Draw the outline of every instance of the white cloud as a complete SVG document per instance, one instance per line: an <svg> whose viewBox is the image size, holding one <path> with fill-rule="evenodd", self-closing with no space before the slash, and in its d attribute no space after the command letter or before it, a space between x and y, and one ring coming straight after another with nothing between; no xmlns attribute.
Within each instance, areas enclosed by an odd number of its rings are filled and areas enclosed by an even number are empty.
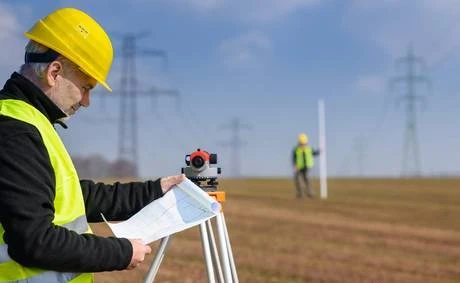
<svg viewBox="0 0 460 283"><path fill-rule="evenodd" d="M384 93L386 90L386 83L387 79L381 76L373 75L366 75L360 77L354 82L353 87L354 91L359 94L362 95L375 95Z"/></svg>
<svg viewBox="0 0 460 283"><path fill-rule="evenodd" d="M378 2L374 0L354 0L352 5L354 9L361 10L371 10L378 9L383 5L396 4L400 2L405 0L379 0Z"/></svg>
<svg viewBox="0 0 460 283"><path fill-rule="evenodd" d="M256 65L269 54L272 48L272 44L269 38L262 33L257 31L252 31L235 38L226 40L222 42L218 48L218 53L221 57L224 63L229 67L248 67Z"/></svg>
<svg viewBox="0 0 460 283"><path fill-rule="evenodd" d="M307 8L319 4L325 0L266 0L262 1L258 0L167 0L169 3L174 2L181 7L188 7L201 13L217 16L227 16L231 18L240 20L251 23L265 23L275 21L288 15L293 12L303 8Z"/></svg>
<svg viewBox="0 0 460 283"><path fill-rule="evenodd" d="M286 16L300 9L305 8L311 7L321 2L321 0L266 0L264 1L253 0L249 1L241 1L241 5L238 5L238 9L237 13L243 16L246 20L250 21L261 22L269 22L277 20Z"/></svg>
<svg viewBox="0 0 460 283"><path fill-rule="evenodd" d="M0 3L0 41L2 44L2 52L0 52L0 65L1 69L6 69L9 73L18 68L22 61L21 62L24 52L24 45L25 41L22 37L23 28L9 7L5 5ZM4 75L2 70L0 75L3 77Z"/></svg>
<svg viewBox="0 0 460 283"><path fill-rule="evenodd" d="M344 18L345 24L351 31L360 35L365 39L369 39L389 56L393 58L404 56L409 43L413 43L415 54L424 56L428 66L435 65L454 49L460 47L460 20L458 16L460 9L460 1L456 0L383 0L379 1L363 0L355 0L350 7Z"/></svg>
<svg viewBox="0 0 460 283"><path fill-rule="evenodd" d="M216 9L218 9L223 6L224 2L224 0L178 0L179 3L182 3L189 6L194 9L195 9L201 12L205 12L212 11Z"/></svg>
<svg viewBox="0 0 460 283"><path fill-rule="evenodd" d="M220 8L224 5L226 0L162 0L162 2L168 4L172 4L180 8L191 9L200 13L207 13L216 10ZM139 4L145 5L156 4L149 0L131 0L134 5Z"/></svg>

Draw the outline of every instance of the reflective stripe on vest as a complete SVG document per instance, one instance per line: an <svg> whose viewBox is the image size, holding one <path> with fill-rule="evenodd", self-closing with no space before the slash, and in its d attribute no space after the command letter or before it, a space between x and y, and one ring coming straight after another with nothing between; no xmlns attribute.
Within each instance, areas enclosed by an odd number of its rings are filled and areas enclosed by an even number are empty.
<svg viewBox="0 0 460 283"><path fill-rule="evenodd" d="M41 273L36 276L34 276L18 282L30 283L55 282L68 282L73 279L77 277L80 273L65 273L49 271L44 271L46 272Z"/></svg>
<svg viewBox="0 0 460 283"><path fill-rule="evenodd" d="M61 225L64 227L70 230L77 232L78 234L82 234L88 232L89 227L86 218L86 216L81 216L79 217L73 221L65 224L66 225ZM8 245L4 244L0 244L0 263L3 263L7 261L11 261L12 260L9 255L7 251L7 249Z"/></svg>
<svg viewBox="0 0 460 283"><path fill-rule="evenodd" d="M93 282L93 275L90 273L77 273L49 271L45 271L38 269L34 270L32 269L28 269L27 277L24 279L17 279L17 277L10 273L2 274L2 282L27 283L52 283L56 282L69 283L86 283ZM0 264L2 270L3 269L8 270L8 268L16 269L21 267L18 262L12 261L5 264Z"/></svg>
<svg viewBox="0 0 460 283"><path fill-rule="evenodd" d="M2 244L1 246L0 244L0 263L3 263L11 260L7 251L7 246L6 244Z"/></svg>
<svg viewBox="0 0 460 283"><path fill-rule="evenodd" d="M22 101L9 99L7 100L0 100L0 115L8 116L32 125L36 127L40 134L49 156L52 167L54 171L55 183L54 215L53 224L65 227L80 234L86 232L91 233L91 230L87 222L83 198L80 185L79 179L71 159L53 126L43 114L30 105ZM7 251L8 247L3 238L4 230L2 225L0 225L0 255L2 260L0 260L0 282L45 282L49 283L60 282L76 282L80 283L93 282L92 274L83 274L65 273L25 267L11 259Z"/></svg>
<svg viewBox="0 0 460 283"><path fill-rule="evenodd" d="M306 168L311 169L314 165L314 161L313 159L312 148L308 146L301 147L303 146L298 146L296 149L296 166L298 169L302 169Z"/></svg>
<svg viewBox="0 0 460 283"><path fill-rule="evenodd" d="M68 273L52 271L38 271L34 272L29 272L27 278L18 280L13 276L6 275L6 277L1 281L3 282L27 283L37 283L60 282L64 283L69 282L74 279L77 280L81 278L77 278L85 274L77 273ZM6 264L4 269L9 268L16 268L21 266L16 262L12 261ZM92 282L90 281L79 281L82 282ZM71 282L77 282L76 280ZM2 277L4 276L2 273ZM3 280L8 280L4 281Z"/></svg>

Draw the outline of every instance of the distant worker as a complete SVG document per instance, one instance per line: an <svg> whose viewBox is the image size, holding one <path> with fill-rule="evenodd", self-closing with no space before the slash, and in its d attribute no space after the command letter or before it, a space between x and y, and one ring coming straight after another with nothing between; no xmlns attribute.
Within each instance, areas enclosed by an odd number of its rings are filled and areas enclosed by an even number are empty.
<svg viewBox="0 0 460 283"><path fill-rule="evenodd" d="M25 62L18 73L14 72L0 92L0 282L56 283L60 282L93 283L93 272L129 269L136 268L152 250L139 239L131 239L95 236L87 222L102 222L101 213L109 220L125 220L151 202L161 197L172 187L185 179L184 175L171 176L153 181L107 184L79 179L73 163L54 126L58 124L66 128L64 121L78 111L80 107L88 107L90 103L90 91L99 83L110 91L106 79L112 63L113 51L110 39L101 26L88 15L78 9L64 8L55 11L37 22L25 35L29 40L25 52ZM86 140L107 140L106 134L87 135L80 137Z"/></svg>
<svg viewBox="0 0 460 283"><path fill-rule="evenodd" d="M314 158L312 157L319 155L320 151L311 148L308 144L308 136L303 133L298 136L298 145L294 148L292 156L292 162L294 170L294 178L296 189L296 198L302 198L306 193L312 199L314 195L311 186L309 174L314 165ZM303 182L305 186L305 190L302 189L300 178L302 178Z"/></svg>

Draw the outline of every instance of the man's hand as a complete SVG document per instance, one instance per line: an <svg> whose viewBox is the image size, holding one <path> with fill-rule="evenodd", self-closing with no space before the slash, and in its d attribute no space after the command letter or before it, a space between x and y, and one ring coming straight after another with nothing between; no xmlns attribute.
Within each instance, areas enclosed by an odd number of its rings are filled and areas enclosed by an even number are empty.
<svg viewBox="0 0 460 283"><path fill-rule="evenodd" d="M133 269L137 267L140 263L144 261L145 257L146 254L150 254L151 250L150 246L144 244L142 240L138 239L129 239L132 245L133 251L133 253L131 261L127 268L128 270Z"/></svg>
<svg viewBox="0 0 460 283"><path fill-rule="evenodd" d="M161 178L161 180L160 182L163 193L165 193L171 189L171 187L175 185L180 183L185 180L186 176L183 174L180 175L172 176Z"/></svg>

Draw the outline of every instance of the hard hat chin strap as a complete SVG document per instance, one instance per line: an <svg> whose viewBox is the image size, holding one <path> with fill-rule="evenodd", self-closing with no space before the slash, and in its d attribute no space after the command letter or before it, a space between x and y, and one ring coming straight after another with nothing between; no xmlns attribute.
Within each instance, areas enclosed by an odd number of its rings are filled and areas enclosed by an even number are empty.
<svg viewBox="0 0 460 283"><path fill-rule="evenodd" d="M25 63L49 63L57 59L57 58L60 54L55 51L49 48L46 52L42 53L25 53L24 58Z"/></svg>

